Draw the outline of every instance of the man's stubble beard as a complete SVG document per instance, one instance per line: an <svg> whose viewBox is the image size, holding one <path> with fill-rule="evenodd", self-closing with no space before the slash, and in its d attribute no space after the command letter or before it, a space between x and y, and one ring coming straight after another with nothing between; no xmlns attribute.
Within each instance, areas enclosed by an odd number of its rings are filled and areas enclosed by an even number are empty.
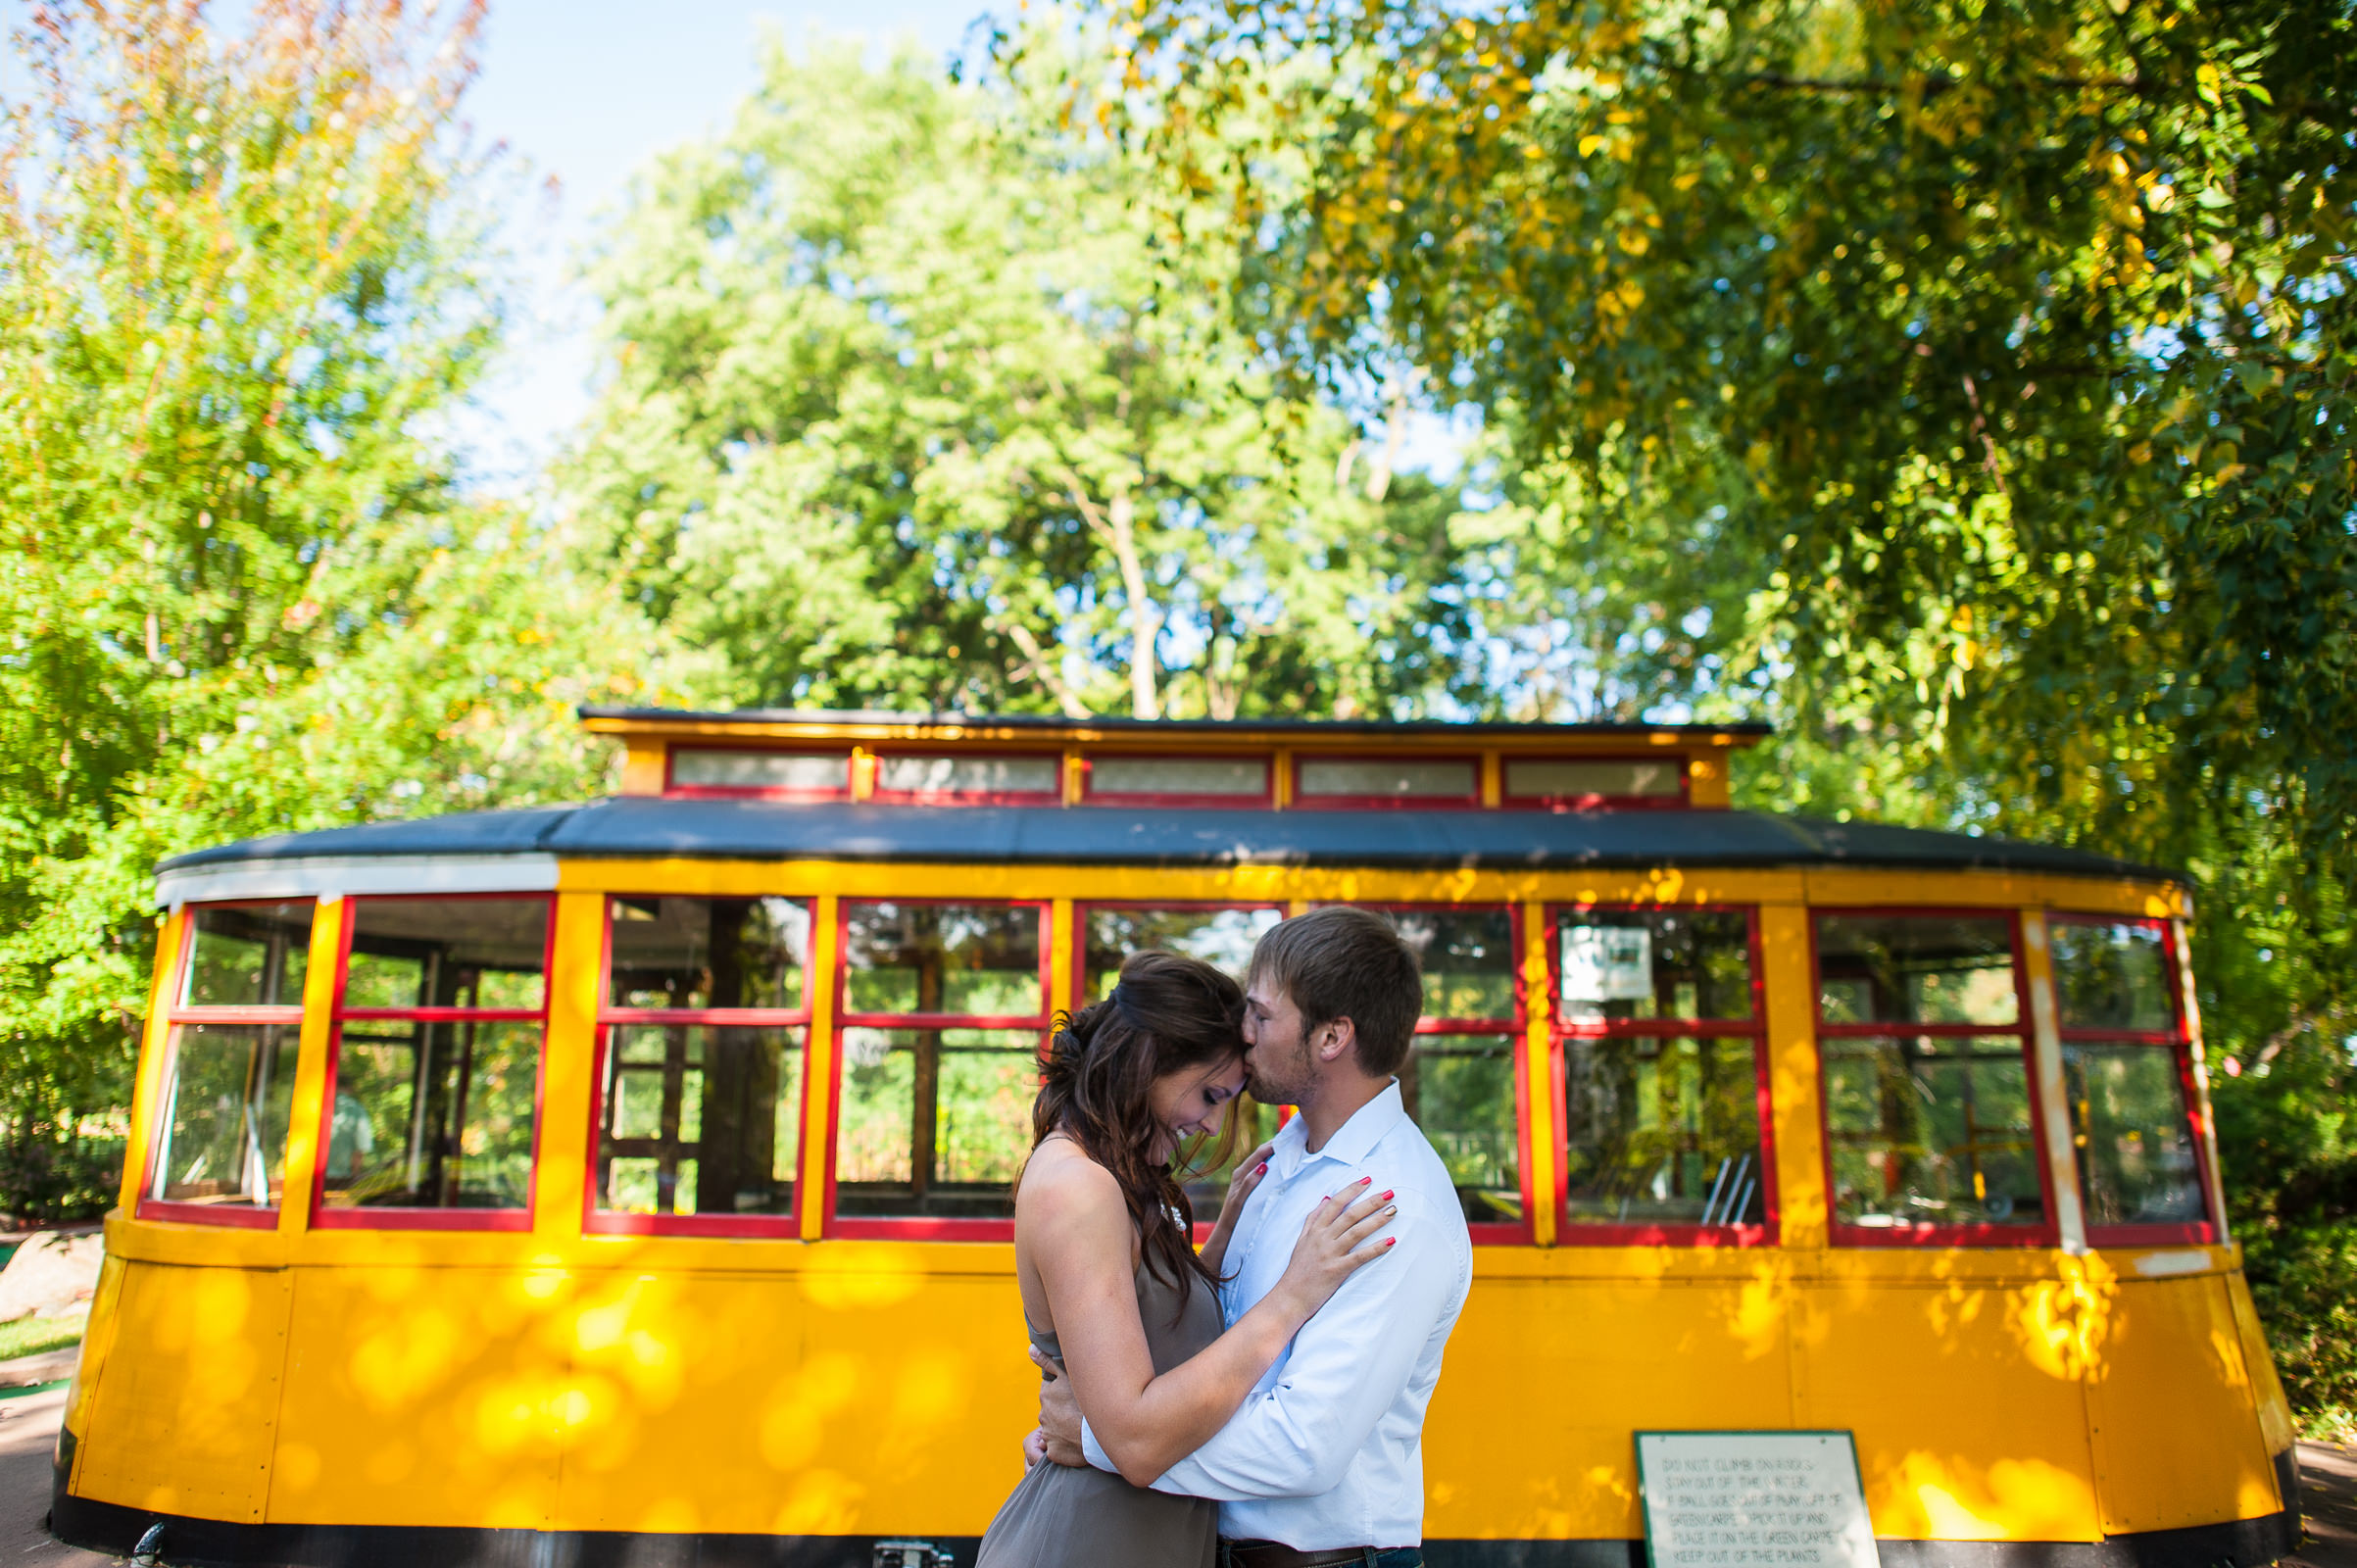
<svg viewBox="0 0 2357 1568"><path fill-rule="evenodd" d="M1261 1065L1247 1057L1247 1090L1257 1103L1271 1105L1299 1104L1301 1096L1313 1080L1311 1053L1305 1035L1297 1039L1290 1051L1283 1054L1282 1064L1272 1071L1264 1071Z"/></svg>

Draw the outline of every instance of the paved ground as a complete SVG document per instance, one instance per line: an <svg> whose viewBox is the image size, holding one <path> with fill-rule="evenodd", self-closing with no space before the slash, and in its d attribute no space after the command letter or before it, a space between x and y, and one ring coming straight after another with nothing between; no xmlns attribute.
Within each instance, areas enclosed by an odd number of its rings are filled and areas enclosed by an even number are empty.
<svg viewBox="0 0 2357 1568"><path fill-rule="evenodd" d="M2302 1504L2308 1539L2298 1557L2285 1560L2309 1568L2357 1568L2357 1449L2334 1445L2300 1444Z"/></svg>

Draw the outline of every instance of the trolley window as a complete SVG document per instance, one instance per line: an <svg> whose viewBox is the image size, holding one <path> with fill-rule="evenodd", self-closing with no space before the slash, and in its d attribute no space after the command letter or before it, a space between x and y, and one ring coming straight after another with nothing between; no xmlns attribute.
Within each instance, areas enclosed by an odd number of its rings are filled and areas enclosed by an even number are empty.
<svg viewBox="0 0 2357 1568"><path fill-rule="evenodd" d="M1489 1244L1526 1242L1530 1237L1520 1065L1523 1007L1518 980L1521 949L1514 912L1504 907L1399 907L1383 911L1419 958L1425 999L1410 1053L1399 1075L1403 1106L1448 1167L1473 1240Z"/></svg>
<svg viewBox="0 0 2357 1568"><path fill-rule="evenodd" d="M315 905L301 901L268 904L196 906L186 914L184 958L171 1009L164 1099L138 1208L147 1217L263 1227L274 1226L283 1192L285 1152Z"/></svg>
<svg viewBox="0 0 2357 1568"><path fill-rule="evenodd" d="M548 897L450 896L359 898L352 902L330 1054L315 1221L323 1227L527 1229L533 1183L551 915Z"/></svg>
<svg viewBox="0 0 2357 1568"><path fill-rule="evenodd" d="M1295 760L1295 798L1304 808L1421 808L1480 805L1477 760L1464 757L1415 758L1358 758L1307 757Z"/></svg>
<svg viewBox="0 0 2357 1568"><path fill-rule="evenodd" d="M2178 1000L2178 975L2169 930L2162 922L2055 915L2049 925L2069 1112L2090 1241L2099 1246L2135 1246L2213 1239L2199 1139L2194 1121L2189 1044Z"/></svg>
<svg viewBox="0 0 2357 1568"><path fill-rule="evenodd" d="M1082 798L1085 804L1252 807L1268 805L1271 800L1271 760L1267 756L1216 757L1114 754L1088 758Z"/></svg>
<svg viewBox="0 0 2357 1568"><path fill-rule="evenodd" d="M1037 904L847 901L842 905L830 1235L998 1239L1011 1237L1012 1181L1030 1142L1030 1110L1047 1025L1047 906Z"/></svg>
<svg viewBox="0 0 2357 1568"><path fill-rule="evenodd" d="M1814 920L1824 1108L1836 1241L1854 1245L1895 1242L2046 1245L2053 1238L2032 1084L2014 916L1972 911L1821 911Z"/></svg>
<svg viewBox="0 0 2357 1568"><path fill-rule="evenodd" d="M1550 946L1562 1101L1560 1236L1567 1245L1761 1245L1776 1238L1777 1196L1768 1138L1768 1078L1760 1020L1756 920L1751 909L1587 906L1554 910Z"/></svg>
<svg viewBox="0 0 2357 1568"><path fill-rule="evenodd" d="M850 755L848 751L808 752L773 750L751 750L674 746L666 751L667 793L689 796L743 796L802 800L847 799L850 794Z"/></svg>
<svg viewBox="0 0 2357 1568"><path fill-rule="evenodd" d="M961 754L887 754L876 759L874 799L905 804L1054 804L1061 800L1061 754L992 756Z"/></svg>
<svg viewBox="0 0 2357 1568"><path fill-rule="evenodd" d="M608 904L608 974L601 1018L594 1169L587 1228L596 1233L793 1235L809 1006L810 904L793 898L616 897Z"/></svg>
<svg viewBox="0 0 2357 1568"><path fill-rule="evenodd" d="M1622 806L1678 806L1685 803L1687 792L1686 762L1682 757L1624 759L1598 758L1560 759L1505 757L1501 764L1501 801L1508 807L1532 807L1561 810Z"/></svg>

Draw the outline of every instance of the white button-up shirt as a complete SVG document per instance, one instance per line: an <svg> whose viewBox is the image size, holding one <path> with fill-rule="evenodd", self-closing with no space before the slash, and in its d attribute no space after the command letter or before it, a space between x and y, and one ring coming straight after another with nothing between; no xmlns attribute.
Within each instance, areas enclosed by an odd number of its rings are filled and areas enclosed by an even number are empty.
<svg viewBox="0 0 2357 1568"><path fill-rule="evenodd" d="M1156 1491L1219 1499L1222 1536L1277 1541L1301 1550L1421 1544L1424 1495L1421 1436L1425 1412L1442 1370L1443 1350L1470 1290L1471 1247L1462 1209L1446 1167L1405 1112L1396 1081L1350 1118L1317 1153L1307 1152L1304 1121L1297 1115L1278 1133L1266 1174L1238 1224L1224 1261L1233 1278L1219 1291L1224 1317L1231 1323L1272 1290L1285 1271L1307 1215L1320 1200L1363 1176L1398 1195L1392 1253L1359 1269L1299 1333L1222 1430L1154 1483ZM1083 1449L1093 1466L1115 1469L1084 1423Z"/></svg>

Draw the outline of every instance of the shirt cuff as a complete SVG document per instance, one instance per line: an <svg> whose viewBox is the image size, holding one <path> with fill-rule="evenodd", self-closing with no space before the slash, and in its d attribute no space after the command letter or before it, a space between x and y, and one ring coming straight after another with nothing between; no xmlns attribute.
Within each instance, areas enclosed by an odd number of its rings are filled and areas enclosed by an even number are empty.
<svg viewBox="0 0 2357 1568"><path fill-rule="evenodd" d="M1084 1456L1091 1467L1118 1474L1118 1468L1098 1442L1095 1435L1084 1418L1081 1425L1081 1446Z"/></svg>

